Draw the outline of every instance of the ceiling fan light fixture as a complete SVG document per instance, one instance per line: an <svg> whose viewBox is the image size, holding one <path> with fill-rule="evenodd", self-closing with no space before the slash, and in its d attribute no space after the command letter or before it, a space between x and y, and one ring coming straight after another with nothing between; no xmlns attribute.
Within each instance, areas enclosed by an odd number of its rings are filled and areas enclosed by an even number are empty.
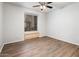
<svg viewBox="0 0 79 59"><path fill-rule="evenodd" d="M36 5L32 7L40 7L41 13L43 11L47 11L49 9L47 8L52 9L52 6L49 6L50 3L53 3L51 2L39 2L40 5Z"/></svg>
<svg viewBox="0 0 79 59"><path fill-rule="evenodd" d="M41 11L43 11L47 10L47 8L44 4L43 6L40 6Z"/></svg>
<svg viewBox="0 0 79 59"><path fill-rule="evenodd" d="M41 9L43 9L43 6L40 6Z"/></svg>
<svg viewBox="0 0 79 59"><path fill-rule="evenodd" d="M43 9L46 9L46 6L43 6Z"/></svg>

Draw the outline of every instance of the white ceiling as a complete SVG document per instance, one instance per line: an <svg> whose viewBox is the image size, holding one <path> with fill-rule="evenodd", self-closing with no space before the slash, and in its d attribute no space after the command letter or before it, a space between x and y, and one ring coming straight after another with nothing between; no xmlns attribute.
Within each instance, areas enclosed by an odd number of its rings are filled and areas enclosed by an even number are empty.
<svg viewBox="0 0 79 59"><path fill-rule="evenodd" d="M31 6L38 5L40 4L37 2L10 2L8 3L13 4L23 7L33 9L39 11L40 11L40 8L38 7L35 8ZM48 5L54 6L53 7L53 9L63 8L71 4L76 3L74 2L54 2ZM51 9L48 9L49 12Z"/></svg>

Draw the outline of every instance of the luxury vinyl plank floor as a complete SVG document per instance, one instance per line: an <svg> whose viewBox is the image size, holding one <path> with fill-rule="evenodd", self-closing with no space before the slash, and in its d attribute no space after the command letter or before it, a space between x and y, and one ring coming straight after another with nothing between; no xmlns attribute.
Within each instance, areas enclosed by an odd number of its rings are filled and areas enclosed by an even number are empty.
<svg viewBox="0 0 79 59"><path fill-rule="evenodd" d="M79 57L79 46L75 45L65 42L52 38L48 37L40 37L42 38L37 38L25 40L26 41L19 42L8 44L4 46L2 51L0 55L6 57L4 56L11 57Z"/></svg>

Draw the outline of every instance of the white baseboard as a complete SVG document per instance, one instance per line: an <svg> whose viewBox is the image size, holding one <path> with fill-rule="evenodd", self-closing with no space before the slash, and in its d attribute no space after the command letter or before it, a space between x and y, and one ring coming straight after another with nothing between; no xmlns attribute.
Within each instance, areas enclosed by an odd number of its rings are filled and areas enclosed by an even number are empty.
<svg viewBox="0 0 79 59"><path fill-rule="evenodd" d="M20 40L12 41L8 42L4 42L4 45L13 43L17 42L24 41L24 39Z"/></svg>
<svg viewBox="0 0 79 59"><path fill-rule="evenodd" d="M4 45L3 43L0 47L0 54L2 50L4 46Z"/></svg>
<svg viewBox="0 0 79 59"><path fill-rule="evenodd" d="M66 42L76 45L78 45L79 47L79 44L74 42L69 41L63 38L60 38L56 36L52 36L48 35L46 36L53 38Z"/></svg>

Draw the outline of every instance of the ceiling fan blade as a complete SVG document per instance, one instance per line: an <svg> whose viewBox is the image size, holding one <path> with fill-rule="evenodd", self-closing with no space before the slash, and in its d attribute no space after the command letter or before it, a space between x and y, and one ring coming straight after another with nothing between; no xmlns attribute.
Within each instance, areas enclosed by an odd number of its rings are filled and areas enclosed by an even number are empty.
<svg viewBox="0 0 79 59"><path fill-rule="evenodd" d="M41 5L34 5L36 6L32 6L35 7L39 7Z"/></svg>
<svg viewBox="0 0 79 59"><path fill-rule="evenodd" d="M40 5L45 5L45 2L39 2Z"/></svg>
<svg viewBox="0 0 79 59"><path fill-rule="evenodd" d="M42 4L42 2L37 2L40 4Z"/></svg>
<svg viewBox="0 0 79 59"><path fill-rule="evenodd" d="M54 3L52 2L47 2L47 4Z"/></svg>
<svg viewBox="0 0 79 59"><path fill-rule="evenodd" d="M50 8L54 8L51 6L46 6L46 7Z"/></svg>

